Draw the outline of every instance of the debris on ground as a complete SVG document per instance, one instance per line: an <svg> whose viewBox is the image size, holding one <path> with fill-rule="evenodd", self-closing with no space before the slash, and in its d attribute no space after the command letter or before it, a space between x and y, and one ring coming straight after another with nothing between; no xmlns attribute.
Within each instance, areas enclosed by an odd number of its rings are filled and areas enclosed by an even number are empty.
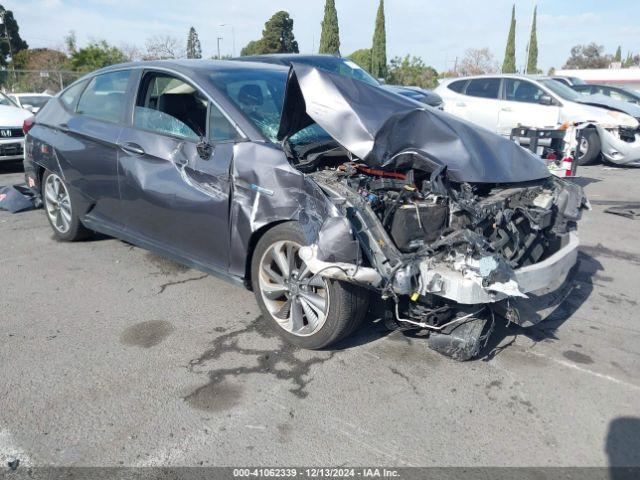
<svg viewBox="0 0 640 480"><path fill-rule="evenodd" d="M42 202L35 189L30 188L25 185L15 185L11 186L0 186L0 210L6 210L12 213L16 213L36 209L42 207Z"/></svg>
<svg viewBox="0 0 640 480"><path fill-rule="evenodd" d="M608 208L604 212L625 217L626 218L634 219L640 215L640 203L627 203L629 204L620 205Z"/></svg>

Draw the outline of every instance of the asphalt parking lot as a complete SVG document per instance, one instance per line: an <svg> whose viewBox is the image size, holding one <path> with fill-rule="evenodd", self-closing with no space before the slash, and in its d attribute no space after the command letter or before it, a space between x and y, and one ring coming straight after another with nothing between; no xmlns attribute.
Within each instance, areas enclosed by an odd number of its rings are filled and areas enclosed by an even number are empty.
<svg viewBox="0 0 640 480"><path fill-rule="evenodd" d="M262 323L252 293L109 237L70 245L54 241L42 210L13 215L0 210L0 366L0 461L18 457L22 465L106 466L201 465L284 466L299 465L480 466L585 466L640 465L640 222L603 212L608 206L640 201L640 170L598 166L581 168L581 180L594 207L582 221L580 264L574 293L549 320L530 329L500 327L495 340L477 360L459 364L427 349L425 342L387 331L370 321L342 348L324 352L300 351L285 344ZM22 183L20 169L0 165L0 184Z"/></svg>

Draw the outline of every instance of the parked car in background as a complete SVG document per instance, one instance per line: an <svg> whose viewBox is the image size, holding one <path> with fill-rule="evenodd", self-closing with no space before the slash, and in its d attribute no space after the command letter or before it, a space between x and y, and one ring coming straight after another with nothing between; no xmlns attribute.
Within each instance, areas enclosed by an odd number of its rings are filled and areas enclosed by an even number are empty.
<svg viewBox="0 0 640 480"><path fill-rule="evenodd" d="M17 105L36 114L52 97L52 96L46 93L13 93L8 95Z"/></svg>
<svg viewBox="0 0 640 480"><path fill-rule="evenodd" d="M585 81L577 77L569 76L553 76L549 78L551 78L556 81L560 82L570 87L580 85L585 85L586 83Z"/></svg>
<svg viewBox="0 0 640 480"><path fill-rule="evenodd" d="M514 75L489 75L473 77L447 79L442 82L435 91L443 98L446 111L508 137L513 128L521 126L545 128L557 128L567 122L571 124L587 124L583 131L578 149L577 162L582 165L593 163L604 153L607 159L622 164L631 163L637 160L634 154L611 155L602 149L602 137L607 136L609 146L619 153L628 151L630 145L628 140L633 138L631 145L635 153L636 136L640 123L633 116L611 107L600 101L583 96L568 86L549 77ZM624 132L622 136L608 135L611 131Z"/></svg>
<svg viewBox="0 0 640 480"><path fill-rule="evenodd" d="M611 98L615 100L633 103L640 105L640 92L629 88L608 85L596 84L585 84L581 85L573 85L572 88L583 95L588 95L601 94Z"/></svg>
<svg viewBox="0 0 640 480"><path fill-rule="evenodd" d="M439 95L429 90L418 87L409 87L405 86L384 84L376 79L354 62L348 59L331 55L273 54L265 54L261 55L245 56L236 58L233 60L242 61L261 62L288 66L293 62L309 65L331 72L340 74L348 77L355 78L368 84L378 86L384 89L436 108L442 108L442 100Z"/></svg>
<svg viewBox="0 0 640 480"><path fill-rule="evenodd" d="M56 238L71 242L98 231L157 252L189 266L251 286L264 319L289 342L304 348L324 348L351 334L367 313L370 300L383 307L389 327L430 332L429 346L462 361L477 354L497 315L526 327L545 318L539 314L566 297L562 287L578 255L577 223L587 203L580 186L552 177L542 161L513 142L447 114L372 85L306 65L295 64L289 69L276 65L227 61L184 60L132 63L108 67L79 80L50 101L29 124L24 164L26 180L42 191L44 211Z"/></svg>
<svg viewBox="0 0 640 480"><path fill-rule="evenodd" d="M0 161L7 161L23 159L24 137L23 126L25 120L32 116L31 112L21 108L8 97L0 92Z"/></svg>

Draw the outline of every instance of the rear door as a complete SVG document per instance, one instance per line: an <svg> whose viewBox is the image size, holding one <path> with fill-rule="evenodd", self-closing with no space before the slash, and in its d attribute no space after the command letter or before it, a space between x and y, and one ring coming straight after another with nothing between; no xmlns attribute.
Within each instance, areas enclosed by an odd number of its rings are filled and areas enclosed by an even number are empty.
<svg viewBox="0 0 640 480"><path fill-rule="evenodd" d="M534 83L527 80L515 78L504 78L504 95L499 112L498 133L506 136L510 135L512 129L519 126L536 127L556 127L559 122L561 106L554 98L552 105L541 104L542 97L550 95Z"/></svg>
<svg viewBox="0 0 640 480"><path fill-rule="evenodd" d="M461 111L460 116L478 125L495 132L498 125L498 119L500 107L500 98L501 79L494 77L484 77L470 80L466 87L464 99L459 102L465 105L458 107Z"/></svg>
<svg viewBox="0 0 640 480"><path fill-rule="evenodd" d="M234 142L239 139L239 134L220 109L186 79L168 73L150 70L143 73L137 91L131 120L123 129L119 139L120 150L118 155L119 181L127 232L150 246L210 268L226 270L228 266L230 171ZM206 144L212 146L209 152L204 152Z"/></svg>
<svg viewBox="0 0 640 480"><path fill-rule="evenodd" d="M74 111L63 124L58 125L55 142L57 158L66 181L76 193L76 197L90 219L94 219L102 223L120 225L120 209L118 187L117 162L118 148L117 142L122 128L127 96L131 85L131 70L123 70L97 75L85 84L78 84L60 97L65 107ZM72 90L82 89L79 99L75 100ZM66 103L66 98L71 98L70 103Z"/></svg>

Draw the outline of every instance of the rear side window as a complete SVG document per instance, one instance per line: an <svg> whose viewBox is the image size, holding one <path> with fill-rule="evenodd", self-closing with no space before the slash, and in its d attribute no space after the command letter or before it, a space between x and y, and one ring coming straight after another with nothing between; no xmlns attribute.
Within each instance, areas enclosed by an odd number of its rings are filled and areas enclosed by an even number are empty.
<svg viewBox="0 0 640 480"><path fill-rule="evenodd" d="M76 109L77 113L93 117L98 119L116 123L120 121L125 108L126 94L129 79L131 72L127 70L98 75L91 80L81 96Z"/></svg>
<svg viewBox="0 0 640 480"><path fill-rule="evenodd" d="M457 93L462 93L467 82L467 80L458 80L460 81L455 81L450 84L449 84L447 88Z"/></svg>
<svg viewBox="0 0 640 480"><path fill-rule="evenodd" d="M500 79L494 78L484 78L471 80L466 89L466 95L477 97L492 99L497 99L499 95L500 83Z"/></svg>
<svg viewBox="0 0 640 480"><path fill-rule="evenodd" d="M73 85L65 90L60 97L60 99L65 106L70 109L73 110L75 106L80 95L84 89L88 82L87 81L83 81Z"/></svg>

